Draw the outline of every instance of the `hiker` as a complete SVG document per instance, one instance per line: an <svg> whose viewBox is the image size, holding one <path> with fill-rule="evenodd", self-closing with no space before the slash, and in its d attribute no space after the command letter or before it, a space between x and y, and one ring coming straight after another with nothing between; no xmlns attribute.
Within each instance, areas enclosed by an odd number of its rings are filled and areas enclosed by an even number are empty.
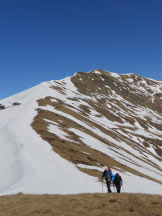
<svg viewBox="0 0 162 216"><path fill-rule="evenodd" d="M110 168L106 168L102 174L102 180L105 179L107 187L108 193L111 193L112 192L110 187L111 183L114 179L114 176L111 169Z"/></svg>
<svg viewBox="0 0 162 216"><path fill-rule="evenodd" d="M118 193L120 193L121 188L122 184L122 179L120 175L118 174L120 173L116 173L114 177L113 184L114 185L115 185L117 192Z"/></svg>

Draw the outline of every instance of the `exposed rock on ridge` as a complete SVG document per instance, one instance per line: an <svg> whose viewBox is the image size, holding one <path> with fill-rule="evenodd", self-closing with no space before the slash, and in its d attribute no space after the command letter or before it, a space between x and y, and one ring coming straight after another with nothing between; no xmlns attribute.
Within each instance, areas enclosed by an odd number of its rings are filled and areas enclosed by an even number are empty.
<svg viewBox="0 0 162 216"><path fill-rule="evenodd" d="M149 79L133 74L120 75L100 70L95 70L88 73L78 72L73 77L58 81L53 81L49 82L49 87L53 90L53 94L38 100L38 113L32 124L33 129L45 140L49 142L52 146L54 151L67 160L72 162L81 170L91 175L100 177L101 173L100 168L106 165L122 172L127 172L150 179L157 182L162 183L162 115L162 82Z"/></svg>

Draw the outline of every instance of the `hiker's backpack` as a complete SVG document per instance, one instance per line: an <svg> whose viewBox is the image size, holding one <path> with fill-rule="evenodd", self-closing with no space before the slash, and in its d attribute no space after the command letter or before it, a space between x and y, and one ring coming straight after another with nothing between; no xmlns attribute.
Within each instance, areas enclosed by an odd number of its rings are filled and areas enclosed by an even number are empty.
<svg viewBox="0 0 162 216"><path fill-rule="evenodd" d="M109 170L105 170L104 173L105 171L105 180L107 181L111 181L112 179L111 175L110 174Z"/></svg>
<svg viewBox="0 0 162 216"><path fill-rule="evenodd" d="M121 176L117 173L115 176L114 182L117 184L121 184L122 178L121 180Z"/></svg>

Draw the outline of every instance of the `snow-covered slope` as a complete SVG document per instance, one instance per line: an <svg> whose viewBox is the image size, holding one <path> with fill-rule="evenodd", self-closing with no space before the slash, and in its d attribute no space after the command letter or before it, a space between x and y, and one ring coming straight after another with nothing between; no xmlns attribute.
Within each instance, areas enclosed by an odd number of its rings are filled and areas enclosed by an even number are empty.
<svg viewBox="0 0 162 216"><path fill-rule="evenodd" d="M124 182L124 191L128 192L151 193L162 194L162 114L161 110L162 102L162 82L148 79L132 74L120 75L98 70L87 73L78 73L73 76L57 81L44 82L37 86L6 99L0 101L0 150L0 194L8 194L21 192L26 193L42 193L65 194L97 192L102 192L102 186L99 178L105 166L111 166L113 172L120 172Z"/></svg>

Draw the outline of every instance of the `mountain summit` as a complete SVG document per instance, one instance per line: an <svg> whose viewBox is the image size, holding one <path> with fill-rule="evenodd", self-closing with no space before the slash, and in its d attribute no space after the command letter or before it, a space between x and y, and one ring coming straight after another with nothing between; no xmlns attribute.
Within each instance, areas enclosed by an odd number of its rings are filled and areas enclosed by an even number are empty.
<svg viewBox="0 0 162 216"><path fill-rule="evenodd" d="M21 192L26 193L43 193L66 194L98 192L102 192L101 183L101 173L107 165L112 168L113 173L120 172L124 182L124 192L149 193L162 194L162 81L158 81L146 78L133 74L125 74L121 75L97 69L87 73L79 72L72 76L61 80L44 82L39 85L15 95L0 101L0 149L1 147L0 156L0 194L9 194Z"/></svg>

